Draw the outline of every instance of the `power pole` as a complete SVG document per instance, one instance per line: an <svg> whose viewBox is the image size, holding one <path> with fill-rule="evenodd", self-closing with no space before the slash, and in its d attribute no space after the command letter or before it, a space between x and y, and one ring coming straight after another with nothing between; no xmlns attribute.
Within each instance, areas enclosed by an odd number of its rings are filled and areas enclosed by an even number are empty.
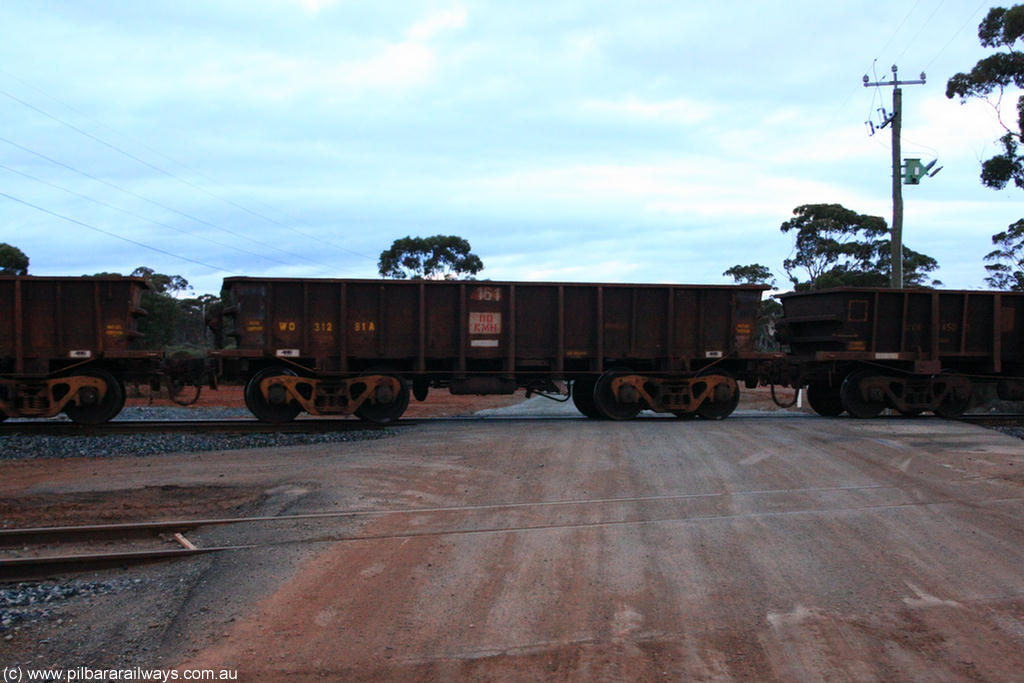
<svg viewBox="0 0 1024 683"><path fill-rule="evenodd" d="M892 174L893 216L891 230L891 288L903 288L902 227L903 221L903 205L901 184L903 179L900 147L902 96L900 85L925 84L926 80L925 72L920 74L920 80L898 81L897 66L891 66L893 81L870 82L867 74L863 78L864 87L893 86L893 112L883 123L881 127L892 124Z"/></svg>

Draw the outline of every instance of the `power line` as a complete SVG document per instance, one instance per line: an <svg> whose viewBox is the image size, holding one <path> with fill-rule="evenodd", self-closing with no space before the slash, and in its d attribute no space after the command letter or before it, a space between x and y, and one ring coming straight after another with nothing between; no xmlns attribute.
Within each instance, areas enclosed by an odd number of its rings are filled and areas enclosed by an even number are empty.
<svg viewBox="0 0 1024 683"><path fill-rule="evenodd" d="M184 229L151 219L126 209L110 204L24 172L1 163L0 168L37 182L62 191L90 202L111 209L140 220L209 242L213 244L284 265L291 265L286 262L255 252L248 251L235 246L218 241L201 234L194 233Z"/></svg>
<svg viewBox="0 0 1024 683"><path fill-rule="evenodd" d="M934 17L946 0L941 0L932 12L914 35L909 41L906 41L906 46L902 52L897 56L894 62L899 62L909 49L916 42L918 38Z"/></svg>
<svg viewBox="0 0 1024 683"><path fill-rule="evenodd" d="M127 194L188 219L228 233L249 241L269 248L284 254L310 262L320 266L329 267L327 264L313 260L301 255L293 253L270 244L231 230L175 209L106 180L93 175L20 144L0 136L0 141L8 144L78 174Z"/></svg>
<svg viewBox="0 0 1024 683"><path fill-rule="evenodd" d="M0 196L63 220L141 247L159 253L181 260L202 266L216 271L228 273L228 270L200 261L164 250L117 234L78 220L63 215L0 191Z"/></svg>
<svg viewBox="0 0 1024 683"><path fill-rule="evenodd" d="M881 55L889 46L906 23L909 18L914 12L922 0L917 0L890 36L889 38L882 48L875 53Z"/></svg>
<svg viewBox="0 0 1024 683"><path fill-rule="evenodd" d="M256 217L307 238L364 258L373 258L346 248L314 235L306 233L211 191L197 184L187 180L161 167L147 161L74 125L67 121L17 97L6 91L0 89L1 94L33 111L67 127L72 130L140 164L175 180L189 187Z"/></svg>
<svg viewBox="0 0 1024 683"><path fill-rule="evenodd" d="M965 28L974 20L981 9L988 4L990 0L982 0L960 27L947 42L926 65L925 70L926 72L931 66L945 51L954 41Z"/></svg>

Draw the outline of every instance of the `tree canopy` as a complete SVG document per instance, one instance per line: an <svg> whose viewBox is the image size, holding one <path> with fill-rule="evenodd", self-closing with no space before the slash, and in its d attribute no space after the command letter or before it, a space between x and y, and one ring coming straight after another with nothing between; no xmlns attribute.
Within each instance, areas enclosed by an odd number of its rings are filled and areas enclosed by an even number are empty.
<svg viewBox="0 0 1024 683"><path fill-rule="evenodd" d="M1024 291L1024 218L1010 225L1008 229L992 236L992 241L997 248L985 256L985 260L991 262L985 266L989 274L985 279L987 284L996 289Z"/></svg>
<svg viewBox="0 0 1024 683"><path fill-rule="evenodd" d="M972 98L988 101L998 113L1007 87L1024 88L1024 53L1019 52L1017 44L1024 36L1024 4L1008 8L996 7L991 9L979 26L978 35L981 46L1000 50L982 59L967 73L959 73L948 79L946 93L947 98L959 97L962 103ZM1021 150L1022 136L1024 129L1024 95L1017 97L1017 118L1010 126L1000 116L999 121L1006 132L999 140L1000 152L982 162L980 178L983 185L993 189L1003 189L1012 182L1016 187L1024 189L1024 154ZM987 275L985 282L993 288L1024 291L1024 219L1010 225L1006 230L993 235L992 241L996 248L985 256Z"/></svg>
<svg viewBox="0 0 1024 683"><path fill-rule="evenodd" d="M962 103L970 99L982 99L991 103L997 112L1007 86L1024 87L1024 54L1015 50L1015 45L1024 35L1024 4L1009 8L993 7L979 26L978 33L981 46L1003 50L978 61L970 72L954 74L947 82L946 94L948 98L959 97ZM1024 128L1024 95L1017 99L1017 117L1012 126L999 119L1006 133L1000 140L1001 152L982 162L981 179L983 185L995 189L1003 189L1011 180L1018 187L1024 189L1024 157L1020 152L1021 132Z"/></svg>
<svg viewBox="0 0 1024 683"><path fill-rule="evenodd" d="M220 303L219 297L206 294L196 297L177 297L193 288L183 276L159 273L148 267L140 266L133 270L129 276L144 278L150 287L142 293L141 306L148 314L138 320L138 330L142 335L141 346L148 349L163 349L190 354L200 354L206 346L207 334L204 313ZM120 273L96 273L94 277L110 275L120 276Z"/></svg>
<svg viewBox="0 0 1024 683"><path fill-rule="evenodd" d="M777 350L779 346L775 336L776 322L782 315L782 304L774 298L765 298L760 302L757 319L757 334L755 338L755 347L760 350L769 351ZM759 263L744 265L736 265L723 272L723 276L731 277L738 284L759 284L775 287L776 281L769 268Z"/></svg>
<svg viewBox="0 0 1024 683"><path fill-rule="evenodd" d="M5 243L0 243L0 274L26 275L28 273L29 259L20 249L12 245Z"/></svg>
<svg viewBox="0 0 1024 683"><path fill-rule="evenodd" d="M155 272L152 268L141 266L132 271L131 276L144 278L151 289L143 292L141 304L148 315L139 320L138 329L143 334L146 348L166 348L175 345L181 337L181 333L185 328L185 314L181 302L173 295L191 289L187 280L179 275L169 275Z"/></svg>
<svg viewBox="0 0 1024 683"><path fill-rule="evenodd" d="M763 284L775 287L776 281L769 268L759 263L744 265L735 265L725 271L721 275L731 277L737 284Z"/></svg>
<svg viewBox="0 0 1024 683"><path fill-rule="evenodd" d="M785 233L795 232L795 243L791 257L784 260L783 267L796 290L817 289L840 286L855 286L874 287L887 286L890 279L891 267L889 227L882 217L860 214L837 204L808 204L793 209L794 217L781 224L780 230ZM903 250L904 281L906 286L917 287L940 284L937 280L928 282L928 274L939 268L935 259L915 251L904 245Z"/></svg>
<svg viewBox="0 0 1024 683"><path fill-rule="evenodd" d="M191 289L191 286L185 278L179 275L170 275L159 273L148 267L141 266L132 271L131 277L139 277L145 279L151 290L160 294L166 294L173 295L177 293L186 291Z"/></svg>
<svg viewBox="0 0 1024 683"><path fill-rule="evenodd" d="M390 248L381 253L378 265L379 272L384 277L395 279L446 279L471 278L484 268L481 258L471 252L470 243L463 238L452 235L435 235L430 237L407 237L395 240Z"/></svg>

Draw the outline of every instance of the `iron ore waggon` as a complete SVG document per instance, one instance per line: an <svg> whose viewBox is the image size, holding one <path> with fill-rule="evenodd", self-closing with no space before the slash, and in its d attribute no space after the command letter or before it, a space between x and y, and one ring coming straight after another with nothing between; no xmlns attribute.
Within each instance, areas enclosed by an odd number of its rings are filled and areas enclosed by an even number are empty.
<svg viewBox="0 0 1024 683"><path fill-rule="evenodd" d="M910 416L929 410L943 417L958 417L968 406L974 384L995 383L999 397L1008 400L1024 400L1024 293L1011 292L865 288L839 288L781 295L784 313L779 332L788 346L786 383L794 387L807 386L807 401L818 414L833 416L846 412L855 417L875 417L888 407Z"/></svg>
<svg viewBox="0 0 1024 683"><path fill-rule="evenodd" d="M505 394L521 388L534 393L562 392L560 382L567 382L576 407L587 416L629 420L644 409L715 419L729 415L739 401L739 380L754 387L764 354L754 350L757 313L763 287L447 281L225 278L224 311L212 324L219 337L219 349L211 353L221 377L246 379L246 405L261 421L288 422L303 411L316 415L354 415L381 424L398 418L408 406L410 393L422 401L431 388L446 388L454 394Z"/></svg>
<svg viewBox="0 0 1024 683"><path fill-rule="evenodd" d="M117 276L88 278L66 277L0 276L0 421L10 417L48 417L64 412L74 421L84 424L99 424L117 416L125 402L124 382L131 380L148 381L158 372L162 352L135 349L135 342L139 335L135 321L146 313L140 306L141 293L148 287L143 279Z"/></svg>

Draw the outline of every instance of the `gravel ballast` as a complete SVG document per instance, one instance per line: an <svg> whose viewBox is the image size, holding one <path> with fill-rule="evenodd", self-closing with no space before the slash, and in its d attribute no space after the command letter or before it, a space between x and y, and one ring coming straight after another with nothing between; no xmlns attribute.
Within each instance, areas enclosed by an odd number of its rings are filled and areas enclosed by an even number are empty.
<svg viewBox="0 0 1024 683"><path fill-rule="evenodd" d="M76 579L57 583L51 582L29 582L0 586L0 635L11 629L17 629L20 625L40 619L50 618L53 613L53 608L75 596L103 595L124 590L142 583L142 579L118 578L113 580L99 581L85 581Z"/></svg>
<svg viewBox="0 0 1024 683"><path fill-rule="evenodd" d="M143 457L174 453L296 446L381 439L392 436L397 432L389 429L369 429L357 431L335 433L281 434L266 433L248 434L132 434L93 436L40 436L28 435L0 436L0 460L44 458L101 457Z"/></svg>
<svg viewBox="0 0 1024 683"><path fill-rule="evenodd" d="M170 433L48 436L44 435L14 435L0 436L0 460L48 458L97 457L144 457L172 453L296 446L381 439L396 435L396 430L372 427L364 430L317 433ZM127 406L116 421L220 420L252 416L246 410L231 408L208 408L196 409L169 407Z"/></svg>

